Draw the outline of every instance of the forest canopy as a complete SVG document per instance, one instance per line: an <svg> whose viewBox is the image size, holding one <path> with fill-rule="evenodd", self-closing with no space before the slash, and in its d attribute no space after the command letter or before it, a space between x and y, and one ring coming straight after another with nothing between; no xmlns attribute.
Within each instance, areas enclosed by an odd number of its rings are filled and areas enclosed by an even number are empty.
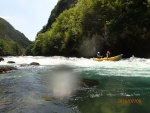
<svg viewBox="0 0 150 113"><path fill-rule="evenodd" d="M35 41L29 46L26 52L27 54L51 56L54 55L72 56L85 57L93 57L97 51L101 51L102 54L105 54L107 50L111 51L112 55L122 54L126 57L130 57L130 56L134 55L138 57L150 57L150 20L149 22L150 16L150 0L91 0L77 0L79 1L72 0L71 7L64 8L61 13L57 14L57 10L62 7L57 4L56 6L51 16L56 15L54 20L52 22L48 21L47 27L43 32L39 32L37 36ZM65 0L67 6L69 1L70 0ZM64 2L64 0L60 0L58 3Z"/></svg>

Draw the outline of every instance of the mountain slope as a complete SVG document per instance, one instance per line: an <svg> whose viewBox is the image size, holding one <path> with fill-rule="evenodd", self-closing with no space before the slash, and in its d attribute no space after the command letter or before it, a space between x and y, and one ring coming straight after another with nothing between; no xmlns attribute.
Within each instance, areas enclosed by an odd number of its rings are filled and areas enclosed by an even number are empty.
<svg viewBox="0 0 150 113"><path fill-rule="evenodd" d="M2 18L0 18L0 48L1 52L0 50L0 55L17 55L21 54L23 49L24 49L30 44L32 43L25 37L25 35L17 30L15 30L13 26L8 23L7 21Z"/></svg>
<svg viewBox="0 0 150 113"><path fill-rule="evenodd" d="M53 10L52 9L51 14L48 20L48 22L43 28L43 30L42 28L40 32L39 30L39 33L43 33L47 31L47 30L51 28L52 23L55 22L56 18L65 10L70 9L68 8L74 7L78 0L59 0L57 4Z"/></svg>

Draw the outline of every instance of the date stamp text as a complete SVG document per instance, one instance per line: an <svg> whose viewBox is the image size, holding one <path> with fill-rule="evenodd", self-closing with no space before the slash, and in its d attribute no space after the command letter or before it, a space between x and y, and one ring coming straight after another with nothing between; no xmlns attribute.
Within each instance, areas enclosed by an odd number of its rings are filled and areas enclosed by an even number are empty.
<svg viewBox="0 0 150 113"><path fill-rule="evenodd" d="M140 99L118 99L118 103L121 103L119 104L124 103L140 103L138 104L142 103L142 100Z"/></svg>

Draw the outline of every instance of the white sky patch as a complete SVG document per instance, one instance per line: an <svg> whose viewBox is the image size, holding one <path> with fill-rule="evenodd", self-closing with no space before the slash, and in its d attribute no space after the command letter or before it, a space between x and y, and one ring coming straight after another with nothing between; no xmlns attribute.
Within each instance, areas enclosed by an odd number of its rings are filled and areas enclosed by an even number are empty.
<svg viewBox="0 0 150 113"><path fill-rule="evenodd" d="M13 18L10 17L8 16L1 16L0 14L0 17L8 21Z"/></svg>
<svg viewBox="0 0 150 113"><path fill-rule="evenodd" d="M55 6L57 4L58 0L1 0L1 4L2 4L0 8L0 16L8 21L13 27L21 32L28 38L32 41L36 39L35 38L37 34L43 27L43 26L47 24L50 14L52 10Z"/></svg>

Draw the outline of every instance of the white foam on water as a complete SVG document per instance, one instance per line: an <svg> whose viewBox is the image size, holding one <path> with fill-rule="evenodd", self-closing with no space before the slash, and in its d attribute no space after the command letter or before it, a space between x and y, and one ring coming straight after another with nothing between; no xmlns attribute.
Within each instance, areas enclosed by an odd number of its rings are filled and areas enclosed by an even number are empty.
<svg viewBox="0 0 150 113"><path fill-rule="evenodd" d="M85 66L85 68L98 70L104 68L110 73L116 73L116 76L142 76L142 72L143 73L146 75L143 75L143 76L150 77L150 59L139 58L133 57L127 59L123 59L119 61L101 61L103 62L94 61L91 57L91 59L84 58L68 57L55 56L51 57L35 56L29 56L21 57L23 56L15 57L10 56L8 57L4 57L4 61L0 62L0 65L16 65L25 64L29 64L32 62L36 62L41 63L39 64L43 66L50 65L56 66L59 65L67 65L84 68ZM10 64L6 63L9 61L15 61L15 64ZM136 72L136 74L132 74L132 72Z"/></svg>
<svg viewBox="0 0 150 113"><path fill-rule="evenodd" d="M11 65L6 62L10 61L14 61L16 65L17 64L30 64L32 62L37 62L41 64L42 65L56 65L65 64L77 66L82 67L110 67L110 68L115 66L115 67L119 66L117 67L136 67L145 68L150 67L149 64L150 66L150 59L134 58L135 59L131 58L127 59L118 61L106 61L98 62L91 59L84 58L80 58L72 57L70 58L57 56L51 57L36 56L36 57L31 56L27 56L23 57L19 56L21 57L4 57L5 61L0 62L0 65Z"/></svg>

